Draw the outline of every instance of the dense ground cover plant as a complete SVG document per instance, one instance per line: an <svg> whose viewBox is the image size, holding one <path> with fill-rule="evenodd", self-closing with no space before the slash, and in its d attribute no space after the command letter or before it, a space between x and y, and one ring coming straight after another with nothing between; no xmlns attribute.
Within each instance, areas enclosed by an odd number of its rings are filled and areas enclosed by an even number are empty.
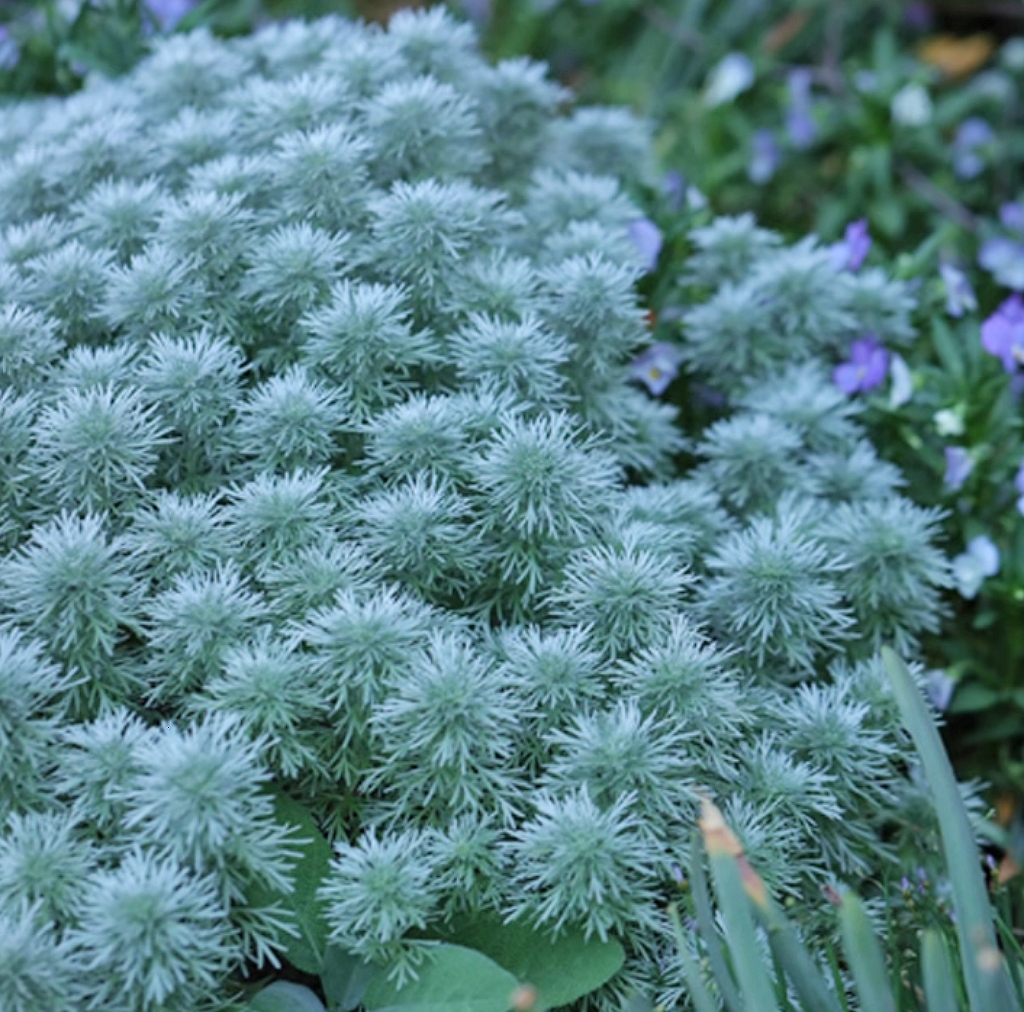
<svg viewBox="0 0 1024 1012"><path fill-rule="evenodd" d="M911 339L907 289L878 271L855 272L813 238L788 248L747 221L724 220L694 234L686 360L732 403L717 423L677 425L676 409L658 400L679 352L653 345L634 286L651 264L653 233L626 191L651 176L646 127L618 109L558 114L568 95L526 59L486 65L469 28L437 12L397 15L387 33L339 20L280 25L226 44L201 31L167 40L131 74L60 100L11 105L0 123L0 444L3 460L0 596L1 995L11 1008L191 1009L224 1006L250 972L285 954L299 970L323 954L293 954L288 892L305 825L336 847L311 916L338 947L408 978L426 958L420 936L461 915L496 914L540 931L620 939L627 963L595 1000L609 1008L632 988L678 994L662 900L689 839L698 787L715 795L774 890L806 897L833 879L880 875L901 846L927 851L927 826L875 651L888 640L911 654L936 624L950 566L933 541L939 516L899 496L900 473L877 460L852 402L833 385L825 362L869 329L896 344Z"/></svg>

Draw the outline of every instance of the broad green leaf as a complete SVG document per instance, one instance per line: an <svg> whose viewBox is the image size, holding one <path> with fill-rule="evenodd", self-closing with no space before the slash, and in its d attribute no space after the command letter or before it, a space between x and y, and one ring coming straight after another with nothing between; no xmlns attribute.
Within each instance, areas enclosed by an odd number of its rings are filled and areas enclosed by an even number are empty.
<svg viewBox="0 0 1024 1012"><path fill-rule="evenodd" d="M624 961L624 950L615 940L586 939L581 930L569 930L555 939L522 923L506 924L495 914L458 917L443 936L446 941L477 950L537 990L537 1009L551 1008L567 1004L597 989L618 972Z"/></svg>
<svg viewBox="0 0 1024 1012"><path fill-rule="evenodd" d="M378 968L347 952L336 945L332 944L327 946L323 961L323 968L321 974L321 982L331 1012L351 1012L361 1004L370 982Z"/></svg>
<svg viewBox="0 0 1024 1012"><path fill-rule="evenodd" d="M328 931L321 902L317 899L316 892L327 873L332 851L309 812L301 805L281 791L274 791L275 817L280 824L295 827L301 856L293 870L294 890L290 893L281 893L260 884L250 888L247 898L254 906L267 905L277 902L291 912L300 934L298 938L289 937L282 953L288 962L304 972L317 975L321 972Z"/></svg>
<svg viewBox="0 0 1024 1012"><path fill-rule="evenodd" d="M840 921L846 958L853 973L854 981L863 1009L873 1012L896 1012L896 1007L888 981L884 957L861 901L853 892L843 895L840 913Z"/></svg>
<svg viewBox="0 0 1024 1012"><path fill-rule="evenodd" d="M705 985L697 963L689 951L676 908L672 904L669 911L677 941L678 958L680 962L688 988L690 998L697 1012L718 1012L717 1005L713 1000Z"/></svg>
<svg viewBox="0 0 1024 1012"><path fill-rule="evenodd" d="M259 992L248 1001L248 1008L253 1012L324 1012L324 1006L313 992L304 986L285 981L275 981Z"/></svg>
<svg viewBox="0 0 1024 1012"><path fill-rule="evenodd" d="M418 977L399 988L387 976L387 968L379 969L370 983L363 1002L369 1012L392 1010L396 1012L509 1012L512 995L519 983L515 977L482 953L462 946L439 943L430 947L425 961L418 969Z"/></svg>
<svg viewBox="0 0 1024 1012"><path fill-rule="evenodd" d="M707 951L711 969L728 1012L741 1012L743 1006L723 951L711 904L710 895L703 862L705 854L702 836L698 830L694 835L691 847L690 878L697 923Z"/></svg>
<svg viewBox="0 0 1024 1012"><path fill-rule="evenodd" d="M927 708L903 661L890 648L882 648L882 654L904 722L918 751L934 800L939 823L947 871L952 885L963 972L971 1012L986 1012L991 994L998 993L1005 1003L999 1006L1002 1012L1016 1012L1019 1006L1009 985L996 942L993 915L981 869L980 856L968 816L951 765Z"/></svg>

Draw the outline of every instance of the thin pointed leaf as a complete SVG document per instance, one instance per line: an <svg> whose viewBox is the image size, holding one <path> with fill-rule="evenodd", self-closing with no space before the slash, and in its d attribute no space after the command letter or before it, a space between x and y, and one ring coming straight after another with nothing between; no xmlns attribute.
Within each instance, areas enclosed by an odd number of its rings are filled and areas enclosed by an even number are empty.
<svg viewBox="0 0 1024 1012"><path fill-rule="evenodd" d="M698 831L694 836L691 846L690 882L695 905L696 920L707 950L712 972L728 1012L742 1012L742 1004L731 972L720 943L720 939L713 914L707 880L703 866L704 848L702 835Z"/></svg>
<svg viewBox="0 0 1024 1012"><path fill-rule="evenodd" d="M971 1012L988 1012L987 999L996 983L993 977L1006 976L1004 963L995 964L990 953L998 953L991 907L982 874L980 856L952 768L927 708L903 661L890 648L882 648L882 654L904 722L914 741L933 795L940 828L947 870L952 884L963 971ZM999 1012L1019 1012L1020 1007L1007 977L999 990L1005 997Z"/></svg>
<svg viewBox="0 0 1024 1012"><path fill-rule="evenodd" d="M957 995L959 989L953 973L952 967L945 944L940 934L934 930L927 930L923 935L921 956L923 983L928 1012L958 1012Z"/></svg>
<svg viewBox="0 0 1024 1012"><path fill-rule="evenodd" d="M888 981L883 953L860 899L855 894L848 892L843 897L840 912L840 920L846 957L852 971L857 992L860 997L862 1008L874 1012L896 1012L896 1006Z"/></svg>
<svg viewBox="0 0 1024 1012"><path fill-rule="evenodd" d="M757 941L750 902L743 886L736 858L726 853L717 854L711 853L709 858L720 909L725 926L727 943L733 958L737 981L746 1012L779 1012L772 986Z"/></svg>
<svg viewBox="0 0 1024 1012"><path fill-rule="evenodd" d="M689 950L675 906L669 906L669 912L676 937L679 960L689 989L689 994L697 1012L719 1012L719 1008L713 1000L704 983L698 966Z"/></svg>

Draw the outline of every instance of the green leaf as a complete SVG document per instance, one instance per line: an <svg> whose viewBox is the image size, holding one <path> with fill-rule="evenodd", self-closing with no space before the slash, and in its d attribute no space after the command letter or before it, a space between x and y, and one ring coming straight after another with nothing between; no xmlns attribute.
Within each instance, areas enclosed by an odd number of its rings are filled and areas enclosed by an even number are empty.
<svg viewBox="0 0 1024 1012"><path fill-rule="evenodd" d="M678 956L688 988L690 998L697 1012L718 1012L717 1006L706 988L697 963L688 949L686 941L683 935L678 913L674 905L670 905L669 911L677 941Z"/></svg>
<svg viewBox="0 0 1024 1012"><path fill-rule="evenodd" d="M248 1008L254 1012L324 1012L324 1007L316 995L306 987L288 981L275 981L256 994L248 1003Z"/></svg>
<svg viewBox="0 0 1024 1012"><path fill-rule="evenodd" d="M848 892L843 896L840 914L840 920L846 957L852 971L857 992L861 1000L861 1007L872 1012L897 1012L887 976L884 957L861 901L854 893Z"/></svg>
<svg viewBox="0 0 1024 1012"><path fill-rule="evenodd" d="M462 946L439 943L428 949L427 959L418 971L418 978L399 988L387 978L387 968L378 969L362 1001L369 1012L392 1010L399 1012L509 1012L512 994L520 983L513 975L483 954Z"/></svg>
<svg viewBox="0 0 1024 1012"><path fill-rule="evenodd" d="M351 1012L361 1004L370 982L378 968L347 952L336 945L331 944L326 947L321 975L321 983L331 1012Z"/></svg>
<svg viewBox="0 0 1024 1012"><path fill-rule="evenodd" d="M922 943L922 974L928 1012L958 1012L957 994L959 989L956 983L946 947L939 933L933 930L924 931Z"/></svg>
<svg viewBox="0 0 1024 1012"><path fill-rule="evenodd" d="M694 834L691 846L690 879L697 923L705 943L712 972L728 1012L741 1012L743 1006L723 951L713 912L703 863L705 852L701 834L698 830Z"/></svg>
<svg viewBox="0 0 1024 1012"><path fill-rule="evenodd" d="M777 1012L778 1008L769 976L758 945L749 900L743 886L737 860L730 854L710 853L709 858L713 879L739 989L747 1012Z"/></svg>
<svg viewBox="0 0 1024 1012"><path fill-rule="evenodd" d="M255 906L269 905L276 902L291 912L300 934L298 938L288 938L282 955L297 969L316 975L321 973L328 932L322 904L315 895L328 871L332 853L331 847L321 833L310 813L301 805L281 791L274 791L275 818L280 824L295 827L301 857L293 869L294 890L290 893L282 893L260 884L251 885L247 897L249 903Z"/></svg>
<svg viewBox="0 0 1024 1012"><path fill-rule="evenodd" d="M916 746L935 802L947 870L952 885L963 972L970 1008L976 1012L998 1007L1006 1012L1015 1012L1019 1007L1008 981L996 943L993 915L981 869L980 855L956 779L940 738L924 702L904 663L894 651L883 647L882 654L904 722ZM994 1007L988 1003L994 993L1005 1003Z"/></svg>
<svg viewBox="0 0 1024 1012"><path fill-rule="evenodd" d="M553 939L523 923L506 924L495 914L457 917L443 936L446 941L477 950L537 990L537 1010L568 1004L593 991L608 981L623 965L625 954L620 944L614 940L586 939L582 931L572 929Z"/></svg>

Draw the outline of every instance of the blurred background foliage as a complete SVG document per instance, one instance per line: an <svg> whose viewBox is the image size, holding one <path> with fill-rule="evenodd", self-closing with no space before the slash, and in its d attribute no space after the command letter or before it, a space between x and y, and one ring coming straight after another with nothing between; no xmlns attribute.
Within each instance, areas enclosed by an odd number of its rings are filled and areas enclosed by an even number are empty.
<svg viewBox="0 0 1024 1012"><path fill-rule="evenodd" d="M1024 473L1020 399L1024 386L1024 323L1020 335L1020 359L1002 361L981 345L981 329L1024 284L1024 4L1015 2L867 2L863 0L461 0L450 5L478 25L485 49L496 59L525 54L546 60L584 102L625 103L650 120L663 175L638 195L664 236L656 271L642 282L652 313L653 341L677 341L685 290L678 277L691 228L717 214L752 213L791 240L812 231L836 241L851 222L865 221L873 243L866 265L885 267L916 288L919 338L904 359L891 354L886 384L859 393L879 454L903 467L910 499L945 509L946 550L959 561L958 590L949 594L946 629L926 646L938 704L949 711L945 738L962 776L980 776L993 786L1001 820L1024 841L1019 799L1024 795ZM115 75L135 64L156 34L205 26L222 36L247 32L271 19L334 13L383 21L402 3L397 0L5 0L0 5L0 95L71 93L90 74ZM717 411L714 392L696 390L683 375L667 393L685 414Z"/></svg>

